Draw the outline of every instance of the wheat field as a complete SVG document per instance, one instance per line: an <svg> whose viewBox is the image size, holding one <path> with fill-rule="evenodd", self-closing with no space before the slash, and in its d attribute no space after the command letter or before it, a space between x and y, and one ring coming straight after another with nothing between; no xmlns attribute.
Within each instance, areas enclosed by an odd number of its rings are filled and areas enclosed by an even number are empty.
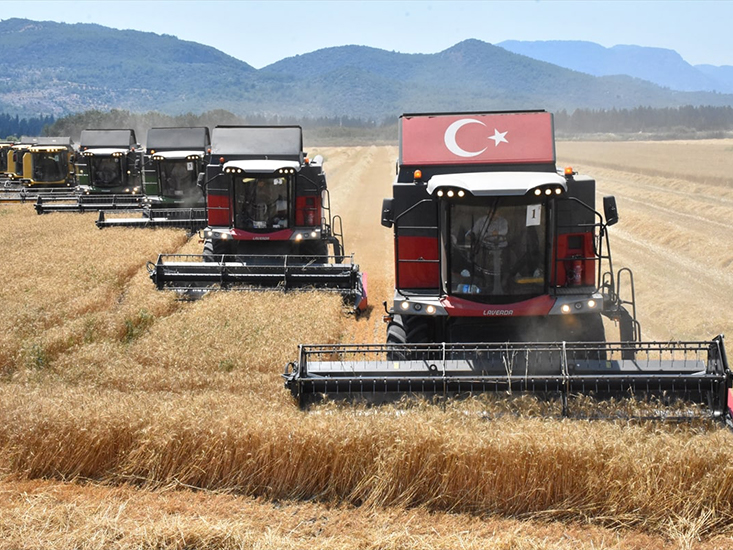
<svg viewBox="0 0 733 550"><path fill-rule="evenodd" d="M0 205L4 283L0 291L0 549L101 548L502 548L510 549L730 548L733 544L733 465L729 458L733 435L720 427L597 422L508 415L488 420L486 399L439 406L413 402L375 409L326 404L306 412L298 410L279 377L288 361L296 359L298 343L383 342L382 302L392 296L392 232L379 224L382 197L390 196L396 147L342 147L310 150L324 156L334 212L343 216L346 246L369 277L370 311L356 319L347 313L338 297L319 293L218 293L190 303L154 289L144 266L161 252L199 253L201 243L176 230L96 229L94 213L37 215L29 205ZM733 208L733 141L677 143L558 143L559 160L598 178L599 195L616 194L621 221L610 230L615 265L633 268L644 339L708 339L733 325L733 244L728 236Z"/></svg>

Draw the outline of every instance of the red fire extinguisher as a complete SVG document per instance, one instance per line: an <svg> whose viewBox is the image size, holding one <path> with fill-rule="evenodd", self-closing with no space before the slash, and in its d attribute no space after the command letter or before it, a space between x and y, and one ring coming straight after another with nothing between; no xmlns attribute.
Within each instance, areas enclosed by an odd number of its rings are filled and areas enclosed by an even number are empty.
<svg viewBox="0 0 733 550"><path fill-rule="evenodd" d="M567 284L570 286L577 286L581 285L582 281L583 267L582 260L578 259L574 259L571 265L571 269L568 270L567 275Z"/></svg>
<svg viewBox="0 0 733 550"><path fill-rule="evenodd" d="M307 198L305 208L305 225L310 226L315 225L315 216L314 212L315 208L315 202L313 198Z"/></svg>

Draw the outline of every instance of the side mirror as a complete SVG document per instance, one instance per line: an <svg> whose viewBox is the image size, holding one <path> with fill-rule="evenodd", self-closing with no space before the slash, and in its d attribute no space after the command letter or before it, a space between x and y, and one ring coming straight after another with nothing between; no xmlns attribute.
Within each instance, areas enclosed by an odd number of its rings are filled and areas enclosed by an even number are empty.
<svg viewBox="0 0 733 550"><path fill-rule="evenodd" d="M604 212L604 216L606 220L606 225L611 226L617 223L619 219L618 217L617 204L616 206L615 196L604 196L603 199Z"/></svg>
<svg viewBox="0 0 733 550"><path fill-rule="evenodd" d="M197 186L202 189L204 188L205 173L203 171L198 173L197 180Z"/></svg>
<svg viewBox="0 0 733 550"><path fill-rule="evenodd" d="M393 209L393 200L394 199L390 198L383 199L381 220L381 224L386 227L391 228L393 225L394 220Z"/></svg>

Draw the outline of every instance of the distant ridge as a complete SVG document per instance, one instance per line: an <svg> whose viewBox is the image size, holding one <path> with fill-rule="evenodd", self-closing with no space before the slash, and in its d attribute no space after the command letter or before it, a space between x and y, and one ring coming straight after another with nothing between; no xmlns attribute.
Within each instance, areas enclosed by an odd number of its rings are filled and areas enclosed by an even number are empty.
<svg viewBox="0 0 733 550"><path fill-rule="evenodd" d="M633 108L637 106L670 107L685 105L733 105L733 95L705 92L680 92L629 76L596 76L514 53L505 48L470 38L436 54L405 54L356 45L328 48L288 58L259 70L213 48L167 35L109 28L93 24L68 24L11 19L0 22L0 112L31 116L49 115L60 116L81 111L123 109L135 112L155 111L173 115L223 109L238 115L317 117L347 116L378 121L409 111L511 109ZM705 70L693 69L707 79Z"/></svg>
<svg viewBox="0 0 733 550"><path fill-rule="evenodd" d="M512 52L595 76L626 75L652 82L660 86L679 91L715 91L729 93L733 92L733 79L722 77L716 69L725 69L721 67L706 69L687 63L676 51L668 49L630 45L618 45L608 48L592 42L582 41L510 41L499 42L498 46ZM733 72L733 67L728 68Z"/></svg>

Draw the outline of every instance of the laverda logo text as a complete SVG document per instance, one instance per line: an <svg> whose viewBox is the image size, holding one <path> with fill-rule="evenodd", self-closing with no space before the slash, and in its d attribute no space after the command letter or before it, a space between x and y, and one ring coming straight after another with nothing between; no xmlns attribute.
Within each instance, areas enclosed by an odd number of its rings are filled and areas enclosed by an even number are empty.
<svg viewBox="0 0 733 550"><path fill-rule="evenodd" d="M483 310L483 315L486 316L512 316L514 312L512 311L514 310Z"/></svg>

